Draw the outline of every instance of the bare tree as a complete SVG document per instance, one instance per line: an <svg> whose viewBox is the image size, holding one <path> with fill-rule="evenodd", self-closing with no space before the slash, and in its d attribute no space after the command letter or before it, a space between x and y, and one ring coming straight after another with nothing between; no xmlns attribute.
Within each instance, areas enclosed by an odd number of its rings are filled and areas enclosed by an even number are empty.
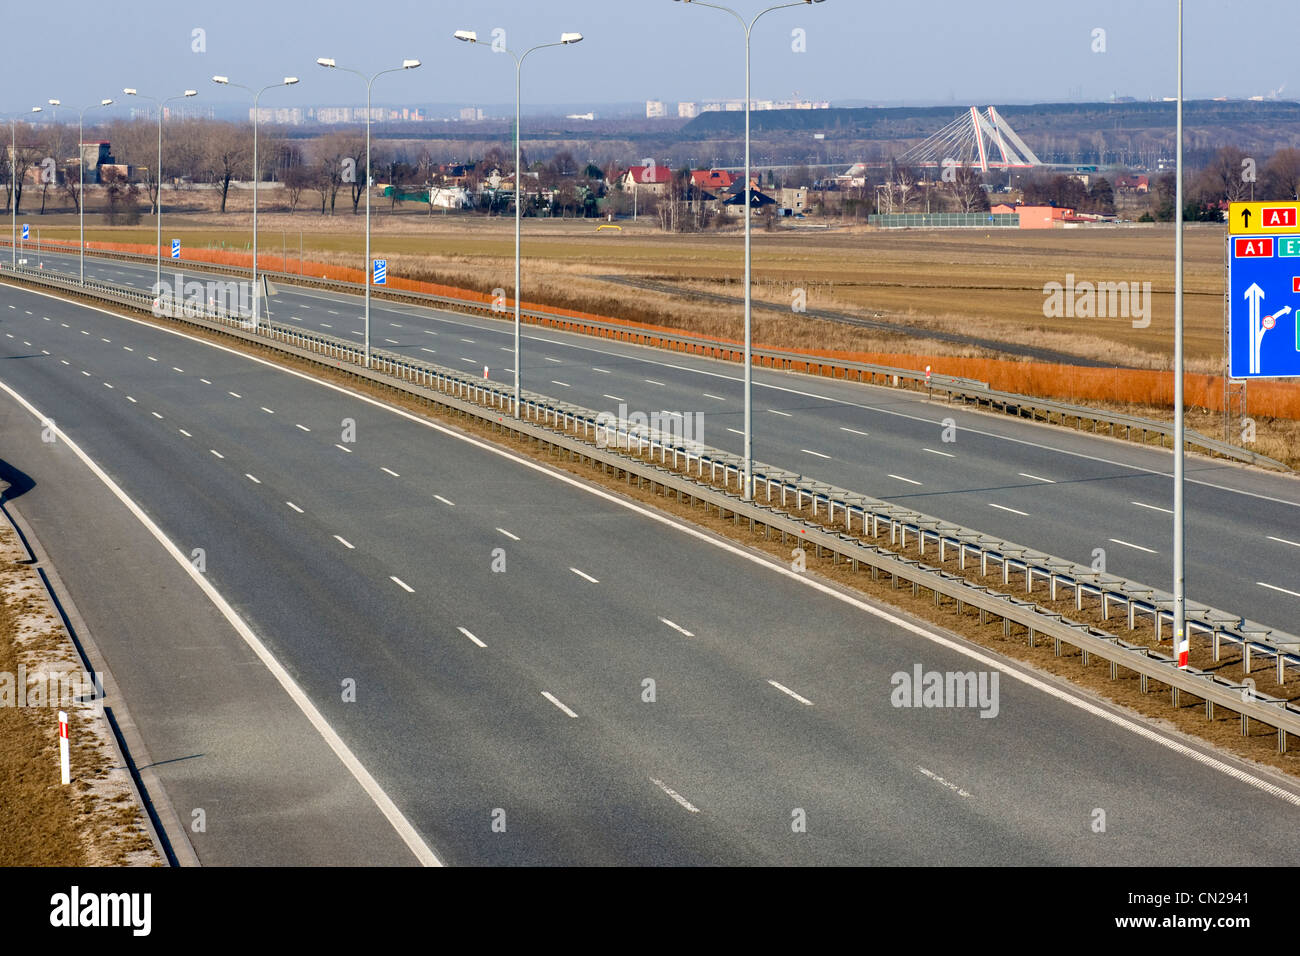
<svg viewBox="0 0 1300 956"><path fill-rule="evenodd" d="M1217 151L1210 162L1194 183L1191 191L1193 196L1206 203L1222 201L1235 202L1249 199L1253 185L1243 177L1244 164L1248 158L1242 150L1234 146L1224 146Z"/></svg>
<svg viewBox="0 0 1300 956"><path fill-rule="evenodd" d="M1300 199L1300 149L1292 148L1285 148L1277 151L1265 164L1263 189L1267 198L1291 200Z"/></svg>
<svg viewBox="0 0 1300 956"><path fill-rule="evenodd" d="M251 131L224 124L209 128L206 145L206 165L220 192L220 211L225 214L230 185L233 180L249 173L251 154Z"/></svg>
<svg viewBox="0 0 1300 956"><path fill-rule="evenodd" d="M12 209L15 214L20 213L24 190L24 184L28 170L40 162L42 150L35 143L34 128L28 124L22 131L16 134L16 147L7 149L9 171L6 210Z"/></svg>
<svg viewBox="0 0 1300 956"><path fill-rule="evenodd" d="M282 180L291 213L295 211L304 189L312 188L314 172L309 166L297 165L289 168L282 174Z"/></svg>
<svg viewBox="0 0 1300 956"><path fill-rule="evenodd" d="M954 171L952 181L948 184L950 193L962 213L971 213L989 208L987 194L984 190L980 173L970 166L960 165Z"/></svg>

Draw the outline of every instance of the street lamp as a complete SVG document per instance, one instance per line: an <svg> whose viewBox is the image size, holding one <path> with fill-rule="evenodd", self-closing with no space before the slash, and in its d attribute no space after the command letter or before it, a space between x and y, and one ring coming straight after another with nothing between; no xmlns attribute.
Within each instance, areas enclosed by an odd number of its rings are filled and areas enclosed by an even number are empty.
<svg viewBox="0 0 1300 956"><path fill-rule="evenodd" d="M567 32L562 34L559 42L538 45L519 55L506 47L493 44L492 50L508 52L516 62L515 185L515 290L514 348L515 360L514 406L515 418L520 417L522 367L521 344L521 232L523 172L521 168L520 106L521 77L523 61L532 53L545 48L571 45L583 41L582 33ZM472 44L480 42L475 31L457 30L454 35L455 39Z"/></svg>
<svg viewBox="0 0 1300 956"><path fill-rule="evenodd" d="M268 85L257 91L241 84L231 82L227 76L216 75L211 78L215 84L238 87L254 94L253 105L254 144L253 161L253 242L252 273L253 301L252 330L257 332L259 321L258 252L258 230L257 226L258 204L258 185L260 178L260 168L258 162L258 133L260 116L259 105L260 95L270 88L293 86L299 82L298 77L284 77L282 82Z"/></svg>
<svg viewBox="0 0 1300 956"><path fill-rule="evenodd" d="M673 0L721 10L734 16L745 31L746 56L745 107L745 237L744 354L744 468L742 495L744 500L751 500L753 487L752 464L752 255L751 142L751 39L753 28L762 17L775 10L824 2L824 0L801 0L785 3L765 9L748 22L738 13L728 7L699 0Z"/></svg>
<svg viewBox="0 0 1300 956"><path fill-rule="evenodd" d="M113 99L103 99L98 103L89 105L79 111L78 159L79 177L78 202L79 212L79 256L80 284L84 286L85 280L84 260L85 256L84 221L84 154L82 141L84 137L84 114L91 109L105 107L113 104ZM48 102L53 106L62 105L59 100L52 99Z"/></svg>
<svg viewBox="0 0 1300 956"><path fill-rule="evenodd" d="M161 287L161 232L162 162L162 131L164 106L169 102L196 96L197 90L185 90L182 95L161 99L141 94L134 88L124 88L123 92L128 95L150 100L157 104L158 114L157 161L156 181L157 185L156 206L157 235L156 260L156 287Z"/></svg>
<svg viewBox="0 0 1300 956"><path fill-rule="evenodd" d="M16 211L15 189L17 185L16 156L16 123L18 114L14 114L10 119L11 131L9 198L11 209L11 268L16 270L17 260L16 254L17 246ZM32 107L30 113L37 113L42 111L42 107Z"/></svg>
<svg viewBox="0 0 1300 956"><path fill-rule="evenodd" d="M1184 326L1183 303L1184 268L1183 149L1183 0L1178 0L1177 53L1176 167L1175 310L1174 403L1175 409L1174 460L1173 585L1173 605L1174 655L1179 669L1188 667L1188 638L1185 628L1185 571L1184 450L1185 428L1184 393Z"/></svg>
<svg viewBox="0 0 1300 956"><path fill-rule="evenodd" d="M364 339L364 361L366 369L370 368L370 291L372 279L370 211L370 167L371 163L370 146L371 93L374 80L382 75L421 67L421 61L417 59L403 59L401 67L380 71L369 77L359 71L344 67L338 67L335 59L321 57L316 62L322 67L332 69L340 69L358 76L366 83L367 96L366 117L366 162L364 188L366 204L365 253L364 280L365 294Z"/></svg>

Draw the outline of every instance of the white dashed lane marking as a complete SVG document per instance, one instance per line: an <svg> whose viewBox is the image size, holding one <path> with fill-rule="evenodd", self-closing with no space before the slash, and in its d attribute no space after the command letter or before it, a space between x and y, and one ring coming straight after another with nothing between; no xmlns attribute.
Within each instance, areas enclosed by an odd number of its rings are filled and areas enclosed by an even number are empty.
<svg viewBox="0 0 1300 956"><path fill-rule="evenodd" d="M1150 554L1157 554L1158 552L1149 548L1118 539L1110 538L1109 540L1114 543Z"/></svg>
<svg viewBox="0 0 1300 956"><path fill-rule="evenodd" d="M458 626L457 630L464 636L467 638L480 648L486 648L487 645L467 629L463 627Z"/></svg>
<svg viewBox="0 0 1300 956"><path fill-rule="evenodd" d="M699 809L692 804L680 794L656 778L650 778L652 783L654 784L681 806L689 812L694 813L700 813Z"/></svg>
<svg viewBox="0 0 1300 956"><path fill-rule="evenodd" d="M661 617L659 620L664 624L687 637L695 637L693 633L672 621Z"/></svg>
<svg viewBox="0 0 1300 956"><path fill-rule="evenodd" d="M774 680L770 680L766 681L772 686L787 695L804 705L808 706L812 706L812 702L780 683Z"/></svg>
<svg viewBox="0 0 1300 956"><path fill-rule="evenodd" d="M549 692L543 690L542 696L567 715L572 718L577 718L579 715L565 705Z"/></svg>

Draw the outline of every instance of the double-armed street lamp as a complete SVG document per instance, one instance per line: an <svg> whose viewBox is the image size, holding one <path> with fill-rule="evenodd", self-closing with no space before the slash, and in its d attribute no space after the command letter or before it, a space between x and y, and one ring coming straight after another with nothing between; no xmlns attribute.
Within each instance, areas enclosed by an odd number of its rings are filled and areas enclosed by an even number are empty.
<svg viewBox="0 0 1300 956"><path fill-rule="evenodd" d="M745 77L745 181L744 326L744 467L742 493L744 500L751 500L753 489L752 458L752 211L751 180L751 38L754 27L763 16L776 10L824 2L824 0L799 0L770 7L762 11L748 22L732 8L699 0L674 0L720 10L734 16L744 29L746 54Z"/></svg>
<svg viewBox="0 0 1300 956"><path fill-rule="evenodd" d="M84 119L85 113L92 109L106 107L113 104L114 100L106 98L98 102L87 106L78 112L78 140L77 145L78 155L79 185L77 197L79 216L79 281L82 286L85 282L85 248L84 225L84 138ZM61 101L56 99L50 99L49 104L56 107L61 105Z"/></svg>
<svg viewBox="0 0 1300 956"><path fill-rule="evenodd" d="M258 186L260 178L260 169L258 159L258 134L260 114L259 103L261 94L272 88L292 86L299 82L298 77L284 77L281 82L270 84L256 91L247 86L231 82L227 76L217 75L212 77L213 83L239 88L253 94L253 124L254 134L253 157L253 216L252 289L253 310L252 319L252 331L257 332L259 325L259 304L260 290L258 284Z"/></svg>
<svg viewBox="0 0 1300 956"><path fill-rule="evenodd" d="M124 88L124 94L153 101L157 106L158 117L157 128L157 168L155 176L157 190L155 206L156 210L157 233L156 240L156 287L161 287L161 252L162 182L162 134L164 109L167 103L192 97L197 95L197 90L185 90L181 95L160 99L142 94L135 88Z"/></svg>
<svg viewBox="0 0 1300 956"><path fill-rule="evenodd" d="M371 93L374 80L384 74L419 68L422 62L417 59L404 59L400 67L380 71L369 77L359 71L344 67L339 67L333 58L317 58L317 64L327 69L338 69L358 75L366 84L367 97L366 114L366 167L363 172L366 207L364 284L365 289L364 344L364 361L366 369L370 367L370 292L373 276L371 258L370 168L371 164L370 132L371 114Z"/></svg>
<svg viewBox="0 0 1300 956"><path fill-rule="evenodd" d="M523 172L521 168L520 103L522 64L529 55L540 49L576 44L584 39L581 33L567 32L562 34L558 42L543 44L531 48L519 55L502 44L494 42L491 48L495 51L506 52L514 59L516 67L515 172L515 279L514 355L515 361L514 412L516 418L520 417L522 366L521 342L521 231ZM480 43L475 31L457 30L454 35L455 39L472 44Z"/></svg>

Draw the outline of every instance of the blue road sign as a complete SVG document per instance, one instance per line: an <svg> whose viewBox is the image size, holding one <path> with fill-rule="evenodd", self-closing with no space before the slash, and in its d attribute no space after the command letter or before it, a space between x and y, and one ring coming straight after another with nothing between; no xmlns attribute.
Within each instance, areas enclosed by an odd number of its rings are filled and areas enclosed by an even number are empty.
<svg viewBox="0 0 1300 956"><path fill-rule="evenodd" d="M1296 312L1300 307L1300 235L1236 235L1229 238L1229 273L1230 377L1240 379L1300 376L1300 328Z"/></svg>
<svg viewBox="0 0 1300 956"><path fill-rule="evenodd" d="M171 259L180 259L181 245L181 241L178 239L171 239Z"/></svg>
<svg viewBox="0 0 1300 956"><path fill-rule="evenodd" d="M373 278L374 285L385 285L386 281L387 259L375 259L373 265L374 269Z"/></svg>
<svg viewBox="0 0 1300 956"><path fill-rule="evenodd" d="M24 223L21 228L21 239L25 241L29 240L30 237L29 232L29 224Z"/></svg>

